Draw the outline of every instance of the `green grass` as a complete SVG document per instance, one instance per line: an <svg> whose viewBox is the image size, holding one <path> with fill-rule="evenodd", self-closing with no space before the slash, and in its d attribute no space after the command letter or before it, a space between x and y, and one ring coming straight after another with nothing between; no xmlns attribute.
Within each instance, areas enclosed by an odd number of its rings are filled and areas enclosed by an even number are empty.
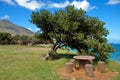
<svg viewBox="0 0 120 80"><path fill-rule="evenodd" d="M0 80L64 80L57 72L57 70L61 67L65 65L65 64L68 60L68 59L72 57L72 56L68 54L68 55L61 54L58 56L61 56L61 59L48 61L42 60L40 59L42 55L47 53L49 51L47 50L41 50L40 47L32 47L31 49L31 47L15 45L0 45ZM120 79L120 64L117 63L112 61L110 61L108 62L110 63L105 66L110 69L112 71L117 71L119 74L119 75L113 78L113 80L118 80ZM61 51L59 48L58 52L61 53L66 53L66 51L61 49ZM68 57L65 57L66 56Z"/></svg>
<svg viewBox="0 0 120 80"><path fill-rule="evenodd" d="M42 54L44 54L48 52L47 50L40 50L40 49L35 47L31 48L29 48L25 46L15 46L11 45L7 46L0 45L0 80L62 80L64 79L60 78L59 74L57 73L57 69L65 64L66 60L67 59L62 59L50 61L41 60L40 58Z"/></svg>
<svg viewBox="0 0 120 80"><path fill-rule="evenodd" d="M118 75L112 78L112 80L120 80L120 63L113 61L109 61L109 62L106 66L109 70L114 72L118 72Z"/></svg>

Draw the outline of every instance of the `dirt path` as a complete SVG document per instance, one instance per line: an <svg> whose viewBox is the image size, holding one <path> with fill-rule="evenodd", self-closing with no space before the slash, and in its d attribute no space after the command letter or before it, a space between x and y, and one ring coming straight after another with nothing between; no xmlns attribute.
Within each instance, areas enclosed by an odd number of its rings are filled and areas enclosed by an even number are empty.
<svg viewBox="0 0 120 80"><path fill-rule="evenodd" d="M108 71L104 73L97 72L97 70L94 71L94 77L88 77L85 75L85 71L83 69L81 70L77 70L73 69L75 70L71 73L66 73L65 71L65 67L63 67L59 69L58 72L59 74L65 78L70 78L68 79L75 78L79 78L81 80L110 80L110 79L118 74L117 72L110 72Z"/></svg>

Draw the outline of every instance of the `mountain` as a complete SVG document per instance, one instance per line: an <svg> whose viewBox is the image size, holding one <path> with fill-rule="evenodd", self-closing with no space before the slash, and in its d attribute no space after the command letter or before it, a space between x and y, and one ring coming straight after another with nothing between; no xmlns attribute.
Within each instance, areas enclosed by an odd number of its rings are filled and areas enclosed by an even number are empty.
<svg viewBox="0 0 120 80"><path fill-rule="evenodd" d="M15 35L17 34L22 35L29 35L33 34L33 32L27 29L17 25L7 20L0 20L0 32L5 32L9 33L14 36Z"/></svg>

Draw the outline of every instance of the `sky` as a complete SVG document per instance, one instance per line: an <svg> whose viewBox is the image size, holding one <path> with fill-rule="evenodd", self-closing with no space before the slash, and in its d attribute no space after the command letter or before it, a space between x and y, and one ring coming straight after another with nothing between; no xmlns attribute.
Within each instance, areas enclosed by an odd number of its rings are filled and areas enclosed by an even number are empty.
<svg viewBox="0 0 120 80"><path fill-rule="evenodd" d="M80 9L81 8L86 11L86 13L88 16L97 17L102 21L106 23L104 26L108 30L110 34L107 37L109 41L109 42L120 43L120 33L119 35L120 27L120 0L0 0L0 20L8 20L20 26L22 26L34 32L37 32L35 31L39 30L35 25L29 22L29 21L31 18L32 11L38 11L44 9L46 9L50 11L50 12L54 12L54 11L59 9L63 9L67 6L70 5L74 5L76 9Z"/></svg>

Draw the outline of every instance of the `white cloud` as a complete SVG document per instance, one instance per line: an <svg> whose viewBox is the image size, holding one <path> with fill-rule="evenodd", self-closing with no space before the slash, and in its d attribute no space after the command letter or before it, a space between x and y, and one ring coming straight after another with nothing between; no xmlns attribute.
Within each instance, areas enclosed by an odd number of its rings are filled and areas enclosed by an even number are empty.
<svg viewBox="0 0 120 80"><path fill-rule="evenodd" d="M52 8L64 8L70 4L71 3L67 0L63 3L51 3L53 2L49 3L49 7Z"/></svg>
<svg viewBox="0 0 120 80"><path fill-rule="evenodd" d="M9 19L11 17L7 15L3 15L5 16L0 16L0 19Z"/></svg>
<svg viewBox="0 0 120 80"><path fill-rule="evenodd" d="M15 5L15 3L11 0L0 0L0 2L4 2L10 4L11 5Z"/></svg>
<svg viewBox="0 0 120 80"><path fill-rule="evenodd" d="M89 2L86 1L88 0L78 1L75 0L70 3L68 0L64 1L66 2L60 3L56 3L50 2L52 3L49 2L48 4L50 8L64 8L69 5L74 5L76 7L74 8L80 9L81 8L86 11L89 10L96 8L96 6L91 6Z"/></svg>
<svg viewBox="0 0 120 80"><path fill-rule="evenodd" d="M91 10L97 8L95 7L97 6L93 6L87 9Z"/></svg>
<svg viewBox="0 0 120 80"><path fill-rule="evenodd" d="M32 31L31 27L30 29L29 27L28 30Z"/></svg>
<svg viewBox="0 0 120 80"><path fill-rule="evenodd" d="M120 0L109 0L107 4L116 5L114 4L119 4L120 2Z"/></svg>
<svg viewBox="0 0 120 80"><path fill-rule="evenodd" d="M65 2L57 3L45 0L42 1L38 0L0 0L1 2L5 2L12 5L18 4L18 5L26 8L30 10L34 10L43 8L47 7L45 8L64 8L69 5L73 5L76 7L74 8L80 9L81 8L86 11L89 10L96 8L96 6L91 6L89 2L86 0L79 1L73 0L71 3L69 0L65 0ZM115 2L120 2L120 0L110 0L109 3L114 3L112 2L117 3Z"/></svg>
<svg viewBox="0 0 120 80"><path fill-rule="evenodd" d="M41 2L37 2L36 0L15 0L18 4L19 5L23 7L27 8L31 10L39 9L45 6L45 3Z"/></svg>
<svg viewBox="0 0 120 80"><path fill-rule="evenodd" d="M78 9L82 8L82 9L86 11L92 9L96 8L96 6L91 6L89 2L86 1L88 0L78 1L75 0L70 4L73 5Z"/></svg>

